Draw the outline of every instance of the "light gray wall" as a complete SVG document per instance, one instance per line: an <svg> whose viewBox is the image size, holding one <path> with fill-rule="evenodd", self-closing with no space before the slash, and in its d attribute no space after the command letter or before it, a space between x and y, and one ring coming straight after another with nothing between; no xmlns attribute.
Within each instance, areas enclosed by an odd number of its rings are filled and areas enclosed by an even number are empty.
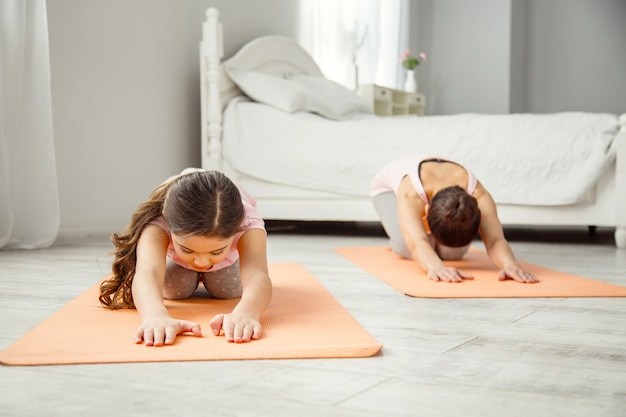
<svg viewBox="0 0 626 417"><path fill-rule="evenodd" d="M526 81L528 96L528 112L547 112L571 110L618 113L626 111L626 1L622 0L528 0L528 77Z"/></svg>
<svg viewBox="0 0 626 417"><path fill-rule="evenodd" d="M417 75L420 91L426 94L427 114L451 114L469 111L484 113L507 113L509 109L510 37L510 2L499 0L483 0L477 1L455 0L413 0L410 5L417 9L418 21L416 35L412 33L411 43L419 46L411 49L426 52L429 60L418 68Z"/></svg>
<svg viewBox="0 0 626 417"><path fill-rule="evenodd" d="M429 54L429 61L418 69L418 80L421 90L427 97L427 114L451 114L465 112L488 112L492 113L582 111L620 113L626 110L626 49L623 45L626 38L626 0L479 0L470 2L462 0L411 0L412 17L417 24L411 34L411 44Z"/></svg>
<svg viewBox="0 0 626 417"><path fill-rule="evenodd" d="M133 211L162 180L186 167L200 165L199 46L206 9L211 6L219 7L224 24L225 54L231 55L248 40L266 34L294 35L294 20L283 17L297 14L297 3L286 0L266 0L259 2L244 0L215 1L183 0L49 0L47 4L50 45L54 136L61 210L60 239L80 235L118 231L127 224Z"/></svg>
<svg viewBox="0 0 626 417"><path fill-rule="evenodd" d="M261 35L274 34L297 37L298 1L292 0L48 0L54 133L61 206L61 237L118 231L126 225L134 209L160 181L188 166L200 165L200 130L198 46L206 7L218 6L224 26L225 56L229 56L250 39ZM427 94L428 114L446 114L465 111L503 113L510 110L536 112L574 110L620 112L626 111L626 49L622 45L626 35L626 2L622 0L474 0L411 0L412 50L427 51L430 60L417 71L421 90Z"/></svg>
<svg viewBox="0 0 626 417"><path fill-rule="evenodd" d="M519 113L528 112L528 89L527 89L529 53L528 48L528 37L530 32L528 13L528 1L518 1L511 1L511 51L510 56L511 60L510 71L510 106L509 111L512 113Z"/></svg>

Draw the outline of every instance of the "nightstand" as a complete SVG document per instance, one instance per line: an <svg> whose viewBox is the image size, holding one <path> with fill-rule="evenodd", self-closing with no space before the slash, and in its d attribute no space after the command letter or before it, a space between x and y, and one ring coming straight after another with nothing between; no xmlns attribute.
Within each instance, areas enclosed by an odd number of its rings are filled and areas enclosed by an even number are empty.
<svg viewBox="0 0 626 417"><path fill-rule="evenodd" d="M380 86L373 84L364 84L359 86L358 93L370 106L375 114L382 116L411 115L424 116L425 96L420 93L412 93L387 87Z"/></svg>

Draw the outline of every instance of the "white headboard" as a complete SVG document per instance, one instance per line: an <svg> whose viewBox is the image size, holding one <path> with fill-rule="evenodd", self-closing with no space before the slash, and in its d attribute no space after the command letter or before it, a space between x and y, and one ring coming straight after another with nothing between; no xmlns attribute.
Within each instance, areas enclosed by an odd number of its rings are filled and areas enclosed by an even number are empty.
<svg viewBox="0 0 626 417"><path fill-rule="evenodd" d="M323 76L322 72L315 62L303 48L292 40L288 38L280 36L264 36L253 40L245 45L232 57L224 62L223 66L230 69L236 69L253 70L277 76L283 76L287 74L303 74Z"/></svg>
<svg viewBox="0 0 626 417"><path fill-rule="evenodd" d="M252 70L278 76L301 74L324 76L321 70L306 50L289 38L274 35L259 37L247 43L233 56L222 63L223 53L223 40L222 25L219 19L219 12L215 7L206 10L206 19L203 25L203 36L200 47L201 105L202 165L203 169L214 169L223 171L222 150L221 140L222 134L222 111L230 99L243 94L227 75L224 68L235 69Z"/></svg>
<svg viewBox="0 0 626 417"><path fill-rule="evenodd" d="M220 89L220 85L228 85L228 80L221 67L221 60L223 56L223 34L218 10L210 7L206 12L206 19L203 25L203 35L200 44L200 73L201 95L201 156L202 168L223 171L221 154L222 152L220 139L222 134L222 101ZM236 87L231 81L231 87L224 91L224 97L237 95Z"/></svg>

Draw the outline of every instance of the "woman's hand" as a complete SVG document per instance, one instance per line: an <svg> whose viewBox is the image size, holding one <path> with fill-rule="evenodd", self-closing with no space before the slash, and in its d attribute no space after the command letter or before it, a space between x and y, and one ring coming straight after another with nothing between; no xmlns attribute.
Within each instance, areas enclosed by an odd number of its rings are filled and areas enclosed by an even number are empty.
<svg viewBox="0 0 626 417"><path fill-rule="evenodd" d="M535 283L540 281L533 274L525 270L518 264L514 263L515 264L504 266L506 267L499 272L498 277L501 282L508 279L512 279L518 282L525 283Z"/></svg>
<svg viewBox="0 0 626 417"><path fill-rule="evenodd" d="M211 320L210 325L214 335L218 337L222 331L227 341L237 343L248 342L251 340L257 340L261 338L263 331L260 322L253 317L241 314L233 313L229 314L219 314Z"/></svg>
<svg viewBox="0 0 626 417"><path fill-rule="evenodd" d="M143 343L147 346L154 346L173 345L177 335L189 332L198 337L202 336L201 328L198 323L182 320L175 319L170 317L164 317L162 318L144 320L142 324L137 330L135 334L135 343L139 344Z"/></svg>
<svg viewBox="0 0 626 417"><path fill-rule="evenodd" d="M473 276L463 272L453 267L447 266L444 264L434 267L430 267L428 270L428 277L435 281L457 282L461 282L463 280L470 280L474 278Z"/></svg>

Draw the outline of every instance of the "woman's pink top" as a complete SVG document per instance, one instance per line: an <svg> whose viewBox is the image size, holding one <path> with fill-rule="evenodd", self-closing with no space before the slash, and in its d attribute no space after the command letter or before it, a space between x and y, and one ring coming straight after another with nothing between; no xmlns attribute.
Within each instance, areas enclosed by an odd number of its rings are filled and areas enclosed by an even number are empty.
<svg viewBox="0 0 626 417"><path fill-rule="evenodd" d="M420 155L413 155L390 162L377 172L372 182L370 190L370 198L382 193L391 191L396 193L404 177L409 176L415 190L425 203L429 205L429 199L419 176L419 167L422 162L429 160L436 160L454 162L447 159ZM475 189L477 183L477 179L470 171L466 169L468 176L468 182L466 191L471 195Z"/></svg>
<svg viewBox="0 0 626 417"><path fill-rule="evenodd" d="M169 243L167 253L168 257L173 261L184 268L200 272L213 271L227 267L233 264L239 257L237 246L240 238L247 231L253 229L261 229L265 231L265 227L264 222L256 210L256 202L253 197L237 185L241 195L245 213L244 219L241 225L240 230L234 237L233 241L224 260L206 269L201 270L181 260L175 252L171 238L171 234L162 216L150 222L160 227L169 235ZM184 175L193 172L202 171L202 169L194 168L186 168L180 175ZM178 175L165 181L170 181Z"/></svg>

